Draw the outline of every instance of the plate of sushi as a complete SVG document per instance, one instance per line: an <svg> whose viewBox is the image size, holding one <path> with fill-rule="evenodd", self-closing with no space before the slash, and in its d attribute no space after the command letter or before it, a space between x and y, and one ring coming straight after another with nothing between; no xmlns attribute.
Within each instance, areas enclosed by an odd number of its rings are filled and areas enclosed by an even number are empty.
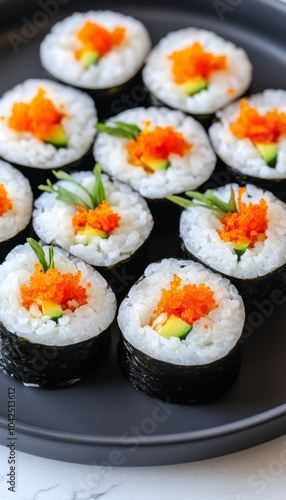
<svg viewBox="0 0 286 500"><path fill-rule="evenodd" d="M113 3L84 1L71 3L43 2L39 12L31 0L13 10L11 2L1 2L0 9L8 15L10 32L0 15L2 75L0 86L0 444L6 443L8 401L4 394L13 389L16 401L17 449L53 459L109 466L164 465L214 457L250 447L286 433L285 359L286 243L286 87L282 76L285 60L283 49L286 5L265 0L254 0L234 6L221 2L180 0L174 8L171 1Z"/></svg>

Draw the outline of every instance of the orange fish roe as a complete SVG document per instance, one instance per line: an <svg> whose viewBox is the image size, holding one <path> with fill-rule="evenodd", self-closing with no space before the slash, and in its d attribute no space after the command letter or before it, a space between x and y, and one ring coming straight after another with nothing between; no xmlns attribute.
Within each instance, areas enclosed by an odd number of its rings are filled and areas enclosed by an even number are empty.
<svg viewBox="0 0 286 500"><path fill-rule="evenodd" d="M235 89L233 87L229 87L228 89L228 93L231 95L235 93Z"/></svg>
<svg viewBox="0 0 286 500"><path fill-rule="evenodd" d="M29 286L25 285L21 286L20 291L22 299L22 305L28 309L35 302L41 310L42 301L51 301L61 306L63 310L69 309L73 311L78 307L87 303L87 297L86 288L80 285L79 284L81 277L81 273L79 270L76 274L68 273L62 273L54 268L47 271L43 272L40 264L35 264L35 273L31 276ZM75 300L79 306L73 305ZM68 305L70 301L72 301L72 305ZM85 286L90 287L89 283Z"/></svg>
<svg viewBox="0 0 286 500"><path fill-rule="evenodd" d="M266 232L268 226L267 213L268 206L266 201L262 198L257 204L249 203L247 206L242 200L242 196L246 191L246 187L240 187L238 193L238 212L233 213L229 213L222 219L223 229L217 232L224 241L236 244L249 244L249 248L253 248L256 242L266 238L265 232Z"/></svg>
<svg viewBox="0 0 286 500"><path fill-rule="evenodd" d="M240 102L240 114L238 120L230 125L230 129L235 136L239 139L248 138L255 143L277 143L282 135L286 135L286 113L280 112L276 109L269 111L264 115L260 115L258 111L253 107L249 106L246 99L242 99Z"/></svg>
<svg viewBox="0 0 286 500"><path fill-rule="evenodd" d="M46 91L45 89L39 88L37 94L30 103L18 102L13 104L12 113L8 122L9 127L19 132L32 132L39 140L44 140L54 125L59 124L65 115L58 112L53 103L52 100L45 97Z"/></svg>
<svg viewBox="0 0 286 500"><path fill-rule="evenodd" d="M2 184L0 184L0 216L12 209L13 207L12 201L9 198L6 190L4 185Z"/></svg>
<svg viewBox="0 0 286 500"><path fill-rule="evenodd" d="M192 145L186 141L181 133L175 131L173 127L162 128L157 126L151 131L149 131L150 122L147 123L144 129L139 135L136 140L132 139L128 144L127 149L129 156L129 162L138 166L145 166L141 159L143 156L145 160L168 159L169 155L173 153L182 156L191 149Z"/></svg>
<svg viewBox="0 0 286 500"><path fill-rule="evenodd" d="M214 297L214 293L206 284L201 284L198 286L194 284L190 284L184 285L181 289L180 286L182 281L180 277L175 274L168 290L164 289L162 291L162 295L154 314L166 313L168 316L175 315L184 321L191 325L196 321L205 316L212 310L218 307Z"/></svg>
<svg viewBox="0 0 286 500"><path fill-rule="evenodd" d="M176 83L181 84L185 83L195 77L199 76L208 79L211 74L216 71L225 70L227 67L227 57L224 55L216 56L209 52L206 52L199 42L195 42L192 46L180 51L176 51L169 55L168 58L173 61L173 75Z"/></svg>
<svg viewBox="0 0 286 500"><path fill-rule="evenodd" d="M84 227L89 226L95 229L98 229L110 233L119 226L119 222L121 218L117 213L113 212L107 200L105 200L94 209L87 210L86 208L80 205L77 206L77 212L73 218L72 221L73 226L78 227Z"/></svg>
<svg viewBox="0 0 286 500"><path fill-rule="evenodd" d="M98 53L100 57L104 56L106 54L111 51L114 46L122 44L125 38L126 30L125 28L119 27L115 28L113 31L109 31L103 27L91 21L87 21L82 27L76 34L77 38L81 41L83 46L82 49L75 51L75 55L77 59L81 59L82 53L88 51L94 51Z"/></svg>

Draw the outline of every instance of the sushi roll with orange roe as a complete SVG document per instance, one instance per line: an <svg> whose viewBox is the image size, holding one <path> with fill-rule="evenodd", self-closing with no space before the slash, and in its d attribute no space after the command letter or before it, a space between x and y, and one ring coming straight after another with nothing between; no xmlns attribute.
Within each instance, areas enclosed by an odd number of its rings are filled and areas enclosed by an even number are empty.
<svg viewBox="0 0 286 500"><path fill-rule="evenodd" d="M94 155L97 161L102 165L102 169L112 177L128 184L146 198L154 200L164 198L169 195L182 192L188 189L196 189L209 179L215 167L216 159L207 135L202 125L192 118L179 111L171 110L167 108L145 108L141 107L123 112L108 120L105 124L99 123L96 127L99 132L94 147Z"/></svg>
<svg viewBox="0 0 286 500"><path fill-rule="evenodd" d="M48 80L36 79L29 79L3 94L0 100L0 156L20 168L30 180L34 187L46 177L46 169L71 167L79 162L90 150L93 144L96 133L94 126L97 121L97 113L92 99L84 93Z"/></svg>
<svg viewBox="0 0 286 500"><path fill-rule="evenodd" d="M193 403L209 401L218 397L231 387L239 372L241 357L241 347L240 338L244 324L245 314L243 302L235 287L226 279L195 262L175 259L166 259L149 265L140 279L131 289L119 308L118 321L122 334L119 346L119 357L123 371L134 387L151 396L176 403Z"/></svg>
<svg viewBox="0 0 286 500"><path fill-rule="evenodd" d="M217 113L217 121L209 128L209 134L214 148L218 155L225 163L231 175L239 181L254 183L266 189L279 194L286 190L286 91L277 89L268 89L261 93L250 96L226 107L221 111Z"/></svg>
<svg viewBox="0 0 286 500"><path fill-rule="evenodd" d="M40 49L41 62L44 67L54 78L82 89L97 91L105 91L101 94L94 93L94 96L104 96L104 92L108 93L132 80L143 66L145 58L151 47L151 41L147 30L141 22L133 17L106 10L107 11L91 11L84 13L76 13L55 24L51 31L45 38L41 44Z"/></svg>
<svg viewBox="0 0 286 500"><path fill-rule="evenodd" d="M0 269L0 369L6 374L28 385L51 388L65 387L78 381L92 368L97 366L106 352L110 338L108 329L114 318L116 309L116 301L115 296L102 276L90 266L79 260L72 258L65 252L57 248L43 247L34 240L28 239L29 243L15 247L7 256Z"/></svg>
<svg viewBox="0 0 286 500"><path fill-rule="evenodd" d="M286 266L286 205L271 193L249 184L244 187L233 184L212 190L208 190L204 193L186 192L187 198L172 196L168 198L185 208L181 215L180 222L180 234L184 256L194 259L227 277L237 288L246 302L251 305L255 299L259 299L270 294L273 289L283 287L283 277Z"/></svg>
<svg viewBox="0 0 286 500"><path fill-rule="evenodd" d="M210 115L243 94L250 85L252 77L252 65L245 51L210 31L189 27L166 35L152 50L147 58L146 64L143 70L143 80L152 97L154 103L169 106L193 115Z"/></svg>

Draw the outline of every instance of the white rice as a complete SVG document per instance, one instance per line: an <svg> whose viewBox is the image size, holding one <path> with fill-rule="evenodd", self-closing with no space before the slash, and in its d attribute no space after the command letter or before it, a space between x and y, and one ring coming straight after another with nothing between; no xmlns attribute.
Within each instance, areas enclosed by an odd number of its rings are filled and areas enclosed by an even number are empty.
<svg viewBox="0 0 286 500"><path fill-rule="evenodd" d="M54 168L66 165L78 160L87 153L93 143L96 132L94 126L97 122L97 113L92 99L87 95L79 91L48 80L30 79L18 85L4 94L0 101L0 116L5 118L0 121L0 156L7 160L21 165L38 168ZM57 148L38 139L30 132L17 132L8 126L8 120L11 115L13 104L17 102L30 102L37 94L39 87L47 90L46 97L51 99L58 110L67 115L60 121L68 139L68 147Z"/></svg>
<svg viewBox="0 0 286 500"><path fill-rule="evenodd" d="M183 211L180 221L180 234L187 249L205 264L222 273L238 278L254 278L265 275L286 263L286 205L275 197L272 193L262 190L250 184L246 186L247 192L242 199L245 203L257 203L262 197L268 202L268 227L265 240L257 242L254 247L246 250L238 262L232 242L224 242L220 237L217 231L223 229L220 220L213 211L204 208L190 207ZM225 202L229 201L230 185L226 186L213 190L213 193ZM232 183L232 185L236 194L239 186Z"/></svg>
<svg viewBox="0 0 286 500"><path fill-rule="evenodd" d="M115 296L102 276L90 266L77 259L69 258L66 253L55 247L55 267L63 273L69 272L75 275L79 269L82 274L80 285L84 286L91 282L91 287L86 288L88 299L88 304L79 307L73 312L65 310L63 316L59 318L57 323L45 315L39 318L33 317L27 309L23 307L19 288L24 284L28 285L30 278L34 271L34 266L38 261L29 244L18 246L9 253L5 261L0 267L0 320L9 331L35 343L60 346L78 343L96 336L110 325L115 316L116 306ZM47 256L47 247L44 248Z"/></svg>
<svg viewBox="0 0 286 500"><path fill-rule="evenodd" d="M76 207L56 199L56 193L43 193L35 202L35 208L33 214L33 225L38 237L47 243L53 243L60 246L74 255L95 266L111 266L127 259L141 246L148 237L153 227L153 219L145 200L127 186L120 183L110 181L103 173L102 178L107 199L113 211L117 212L121 218L119 225L106 240L99 237L89 238L82 234L75 234L72 224L72 219L76 212ZM90 190L94 183L94 175L90 172L79 172L72 175L81 185ZM59 184L67 189L82 196L82 192L79 187L66 181L60 181L55 185Z"/></svg>
<svg viewBox="0 0 286 500"><path fill-rule="evenodd" d="M252 65L247 55L243 49L209 31L195 28L186 28L169 34L161 40L148 56L146 65L143 71L143 79L146 86L153 95L164 103L189 113L200 114L208 114L216 111L244 93L250 84L252 77ZM181 90L174 80L172 70L172 61L167 58L172 53L192 46L196 42L200 42L204 49L216 55L227 55L227 69L215 72L210 76L208 88L190 96ZM229 93L230 87L234 92Z"/></svg>
<svg viewBox="0 0 286 500"><path fill-rule="evenodd" d="M151 264L147 267L143 279L133 286L119 308L118 323L124 338L133 346L152 358L181 365L200 365L212 362L227 355L236 344L242 332L245 314L242 300L235 287L226 279L210 271L203 266L194 262L172 259L165 259L160 262ZM182 278L182 286L189 283L199 285L204 283L214 291L214 298L218 304L217 308L209 312L208 315L195 322L191 331L183 341L176 337L165 338L154 330L149 324L153 316L153 312L160 299L162 288L168 288L175 273Z"/></svg>
<svg viewBox="0 0 286 500"><path fill-rule="evenodd" d="M143 196L152 199L161 198L188 190L195 189L209 179L215 167L216 157L211 147L205 130L197 121L179 111L170 110L166 108L151 108L142 108L130 109L119 114L111 120L108 120L107 125L112 124L112 120L135 124L143 129L145 122L150 120L152 124L148 130L152 130L157 126L164 127L171 126L178 132L183 134L185 140L194 146L182 157L173 153L169 158L171 164L169 168L151 173L146 172L143 167L137 167L129 163L127 148L129 139L119 138L103 133L98 134L94 147L94 155L97 161L101 163L103 170L113 177L128 184Z"/></svg>
<svg viewBox="0 0 286 500"><path fill-rule="evenodd" d="M286 178L286 136L282 137L279 142L277 162L275 168L269 167L261 156L257 149L253 144L251 140L247 138L239 140L235 136L230 130L229 125L237 120L239 116L239 101L228 106L221 111L217 113L218 122L214 123L209 130L210 138L217 153L224 162L228 165L242 173L251 176L268 179L277 179ZM260 114L264 114L277 108L281 112L286 113L286 91L268 89L261 93L253 95L247 98L248 104L256 108Z"/></svg>
<svg viewBox="0 0 286 500"><path fill-rule="evenodd" d="M0 242L5 241L13 237L21 231L26 228L31 218L32 213L33 197L31 187L28 180L15 168L8 163L0 160L0 184L4 185L8 197L12 203L12 208L0 216Z"/></svg>
<svg viewBox="0 0 286 500"><path fill-rule="evenodd" d="M133 17L110 11L90 11L86 13L76 13L55 25L40 46L41 61L46 70L61 81L83 88L96 89L103 89L122 84L134 76L140 69L151 46L150 37L144 25ZM86 21L91 21L99 24L108 30L112 30L117 27L122 27L126 29L126 40L121 44L116 46L96 63L85 69L80 61L75 58L74 51L81 48L81 43L75 36L77 31L84 25Z"/></svg>

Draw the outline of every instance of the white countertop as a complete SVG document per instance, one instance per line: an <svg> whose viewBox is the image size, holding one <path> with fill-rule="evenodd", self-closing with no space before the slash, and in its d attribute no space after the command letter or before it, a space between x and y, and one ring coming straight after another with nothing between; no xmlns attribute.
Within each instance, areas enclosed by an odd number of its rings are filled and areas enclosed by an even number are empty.
<svg viewBox="0 0 286 500"><path fill-rule="evenodd" d="M8 490L7 476L8 468L8 449L0 446L0 482L1 500L91 500L102 498L109 500L176 500L282 500L286 498L286 436L245 451L214 459L172 466L125 468L118 468L72 464L45 459L18 452L16 456L16 484L15 493Z"/></svg>

